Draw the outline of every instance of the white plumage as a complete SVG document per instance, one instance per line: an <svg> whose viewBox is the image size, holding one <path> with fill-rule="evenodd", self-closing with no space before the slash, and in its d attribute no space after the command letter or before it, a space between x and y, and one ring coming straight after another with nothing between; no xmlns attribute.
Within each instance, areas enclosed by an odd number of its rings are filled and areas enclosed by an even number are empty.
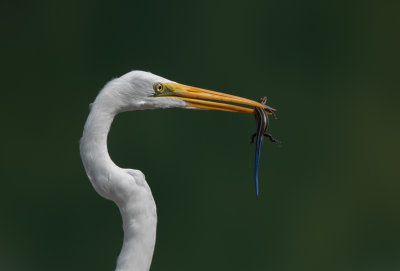
<svg viewBox="0 0 400 271"><path fill-rule="evenodd" d="M241 103L256 106L264 106L253 101L231 95L200 89L179 84L147 72L133 71L109 82L100 92L91 106L90 113L84 127L83 135L80 142L80 153L87 174L96 192L105 198L114 201L119 208L123 222L124 238L122 250L118 258L116 271L142 271L149 270L155 245L157 220L156 205L149 187L142 172L138 170L121 168L114 164L108 153L107 144L107 136L113 119L119 112L161 108L181 107L211 109L235 112L252 113L254 110L232 105L222 104L196 99L211 99Z"/></svg>

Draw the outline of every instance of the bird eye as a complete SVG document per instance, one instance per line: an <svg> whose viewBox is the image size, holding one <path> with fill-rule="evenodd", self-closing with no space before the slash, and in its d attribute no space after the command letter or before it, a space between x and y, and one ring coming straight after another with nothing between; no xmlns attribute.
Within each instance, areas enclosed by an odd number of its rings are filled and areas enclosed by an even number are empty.
<svg viewBox="0 0 400 271"><path fill-rule="evenodd" d="M157 93L161 93L163 91L164 87L161 83L155 83L153 87L154 89Z"/></svg>

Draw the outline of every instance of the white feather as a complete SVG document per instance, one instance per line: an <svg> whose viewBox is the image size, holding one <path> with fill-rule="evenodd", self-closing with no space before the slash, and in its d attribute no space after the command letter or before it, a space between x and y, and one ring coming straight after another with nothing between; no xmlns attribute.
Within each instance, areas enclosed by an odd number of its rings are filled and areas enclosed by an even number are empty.
<svg viewBox="0 0 400 271"><path fill-rule="evenodd" d="M108 153L107 144L107 137L112 121L117 113L127 111L176 107L185 107L186 103L180 99L172 98L153 98L153 84L160 82L173 82L166 79L150 73L141 71L132 71L116 79L111 80L100 92L90 107L90 113L86 122L80 144L80 153L87 174L96 192L105 198L114 201L119 208L123 222L124 238L122 250L118 258L116 270L123 271L142 271L149 270L155 245L157 220L156 207L151 191L142 172L138 170L128 169L123 169L114 164Z"/></svg>

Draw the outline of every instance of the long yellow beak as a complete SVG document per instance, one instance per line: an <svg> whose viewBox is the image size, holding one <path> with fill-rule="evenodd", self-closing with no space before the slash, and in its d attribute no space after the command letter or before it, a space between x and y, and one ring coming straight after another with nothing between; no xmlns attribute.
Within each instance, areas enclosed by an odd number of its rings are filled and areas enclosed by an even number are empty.
<svg viewBox="0 0 400 271"><path fill-rule="evenodd" d="M187 107L214 110L242 113L253 114L255 113L254 108L250 108L229 104L210 101L211 100L236 103L248 105L254 107L259 107L266 108L268 114L272 114L275 109L261 103L244 98L214 91L199 88L176 83L158 83L154 85L154 89L156 92L155 96L159 97L172 96L186 101Z"/></svg>

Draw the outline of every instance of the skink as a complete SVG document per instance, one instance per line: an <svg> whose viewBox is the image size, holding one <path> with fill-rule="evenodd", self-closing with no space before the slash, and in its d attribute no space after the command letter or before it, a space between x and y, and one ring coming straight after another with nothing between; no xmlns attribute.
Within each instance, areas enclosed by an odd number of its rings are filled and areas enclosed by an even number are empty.
<svg viewBox="0 0 400 271"><path fill-rule="evenodd" d="M256 138L255 154L255 158L254 175L256 195L259 196L259 185L258 176L261 151L264 136L268 137L272 143L278 141L272 137L267 131L269 125L269 121L268 114L269 113L275 116L274 112L271 110L259 107L255 107L255 117L257 124L257 132L252 135L250 144L254 142L254 138ZM262 97L259 102L265 105L267 101L267 97Z"/></svg>

